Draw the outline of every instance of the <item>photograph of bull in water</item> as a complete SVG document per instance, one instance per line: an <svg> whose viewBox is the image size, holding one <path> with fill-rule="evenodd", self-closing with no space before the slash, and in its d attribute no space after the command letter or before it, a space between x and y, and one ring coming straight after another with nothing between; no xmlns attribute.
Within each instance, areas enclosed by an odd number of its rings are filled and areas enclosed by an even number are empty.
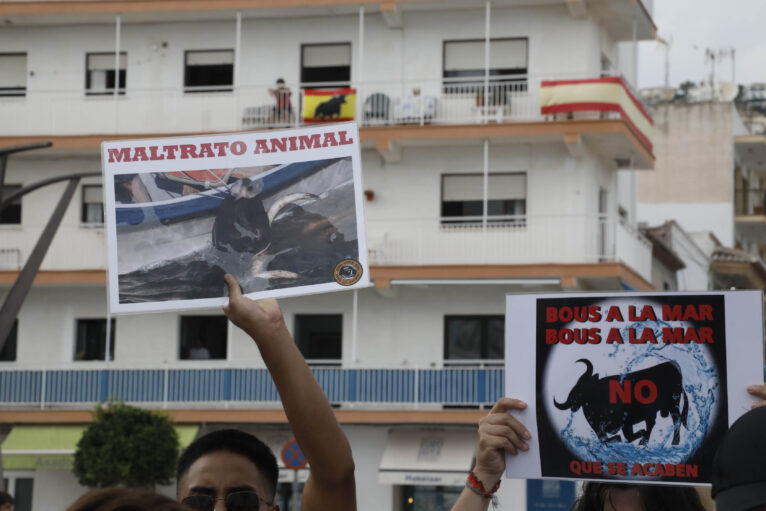
<svg viewBox="0 0 766 511"><path fill-rule="evenodd" d="M115 175L114 182L119 300L122 304L225 297L223 275L228 272L237 278L245 293L336 282L333 269L343 260L359 260L359 249L352 158L346 157L275 165L236 168Z"/></svg>
<svg viewBox="0 0 766 511"><path fill-rule="evenodd" d="M601 480L605 479L686 484L710 482L710 469L717 444L728 426L727 343L726 312L721 295L666 295L654 296L576 297L541 298L536 301L536 413L542 476Z"/></svg>

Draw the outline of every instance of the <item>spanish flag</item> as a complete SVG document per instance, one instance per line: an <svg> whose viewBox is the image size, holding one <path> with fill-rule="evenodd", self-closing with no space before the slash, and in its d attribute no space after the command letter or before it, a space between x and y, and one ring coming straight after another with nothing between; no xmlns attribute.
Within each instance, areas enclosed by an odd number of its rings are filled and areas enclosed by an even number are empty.
<svg viewBox="0 0 766 511"><path fill-rule="evenodd" d="M356 90L352 88L330 90L303 89L303 122L308 123L343 121L352 121L355 116Z"/></svg>

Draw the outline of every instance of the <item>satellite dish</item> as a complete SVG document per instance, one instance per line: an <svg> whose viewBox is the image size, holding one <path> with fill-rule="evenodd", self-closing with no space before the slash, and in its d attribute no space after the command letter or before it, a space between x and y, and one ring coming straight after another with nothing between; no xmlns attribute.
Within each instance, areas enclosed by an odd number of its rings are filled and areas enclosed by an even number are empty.
<svg viewBox="0 0 766 511"><path fill-rule="evenodd" d="M729 82L723 82L719 84L718 90L718 94L721 101L728 102L733 101L736 97L738 93L738 88L737 84Z"/></svg>

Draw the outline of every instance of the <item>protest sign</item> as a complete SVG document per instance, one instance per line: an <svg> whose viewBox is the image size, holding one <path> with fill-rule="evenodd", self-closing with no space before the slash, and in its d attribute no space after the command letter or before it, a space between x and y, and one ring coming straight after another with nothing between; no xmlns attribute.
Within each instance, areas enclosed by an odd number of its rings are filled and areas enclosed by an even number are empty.
<svg viewBox="0 0 766 511"><path fill-rule="evenodd" d="M221 307L227 294L222 275L229 272L239 280L245 294L253 298L280 297L331 291L370 285L363 214L357 125L340 123L309 129L106 142L102 145L110 311L118 313Z"/></svg>
<svg viewBox="0 0 766 511"><path fill-rule="evenodd" d="M507 477L609 480L640 483L710 484L713 454L729 425L749 409L754 399L745 392L748 385L763 382L762 292L756 291L737 292L582 295L573 294L508 296L506 315L506 395L527 401L529 408L515 415L529 428L532 435L529 451L507 459Z"/></svg>

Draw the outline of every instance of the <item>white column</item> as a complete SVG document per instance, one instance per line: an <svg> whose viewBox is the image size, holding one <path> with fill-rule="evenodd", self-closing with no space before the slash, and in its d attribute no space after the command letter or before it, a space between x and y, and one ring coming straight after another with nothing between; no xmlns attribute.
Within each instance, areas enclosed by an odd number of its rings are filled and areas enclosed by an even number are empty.
<svg viewBox="0 0 766 511"><path fill-rule="evenodd" d="M490 28L491 6L490 0L486 0L485 7L485 41L484 64L485 77L484 78L484 100L483 104L484 116L484 123L488 122L487 107L489 104L489 74L490 52Z"/></svg>
<svg viewBox="0 0 766 511"><path fill-rule="evenodd" d="M118 103L117 103L119 95L120 76L120 72L121 26L121 16L117 14L115 22L115 63L114 67L115 71L115 86L113 91L114 105L114 132L117 133L119 128L118 113Z"/></svg>
<svg viewBox="0 0 766 511"><path fill-rule="evenodd" d="M486 137L483 141L483 207L482 224L485 230L487 225L488 207L488 188L489 146L489 142Z"/></svg>
<svg viewBox="0 0 766 511"><path fill-rule="evenodd" d="M358 316L358 290L354 288L353 292L352 313L352 335L351 344L351 361L354 366L357 361L357 338Z"/></svg>
<svg viewBox="0 0 766 511"><path fill-rule="evenodd" d="M240 57L241 51L241 36L242 18L241 11L237 11L235 25L235 39L234 62L233 88L235 96L234 105L235 105L234 120L234 125L235 129L242 129L239 119L241 119L240 113L241 111L241 93L240 89L241 75Z"/></svg>

